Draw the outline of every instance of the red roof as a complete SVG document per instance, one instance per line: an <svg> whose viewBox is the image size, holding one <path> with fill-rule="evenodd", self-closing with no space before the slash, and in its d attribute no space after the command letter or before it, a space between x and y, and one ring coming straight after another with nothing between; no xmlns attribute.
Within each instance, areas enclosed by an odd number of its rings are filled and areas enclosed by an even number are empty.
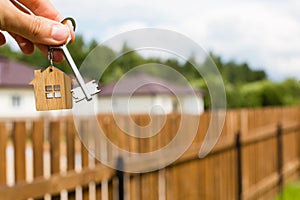
<svg viewBox="0 0 300 200"><path fill-rule="evenodd" d="M34 68L26 64L14 61L2 56L0 56L0 87L32 87L28 84L34 77Z"/></svg>
<svg viewBox="0 0 300 200"><path fill-rule="evenodd" d="M119 81L118 82L102 86L100 86L101 91L98 96L107 96L116 95L120 96L135 95L155 95L160 94L175 95L173 94L180 95L192 94L194 93L198 95L202 95L202 92L199 90L195 90L188 86L182 86L178 84L171 82L143 73L139 73L127 76Z"/></svg>

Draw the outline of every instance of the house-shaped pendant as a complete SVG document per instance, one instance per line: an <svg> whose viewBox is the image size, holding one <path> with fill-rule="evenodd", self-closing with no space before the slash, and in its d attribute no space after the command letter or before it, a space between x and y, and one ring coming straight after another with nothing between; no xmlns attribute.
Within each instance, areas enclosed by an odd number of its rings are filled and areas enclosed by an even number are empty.
<svg viewBox="0 0 300 200"><path fill-rule="evenodd" d="M72 107L72 96L71 92L72 86L72 78L68 76L63 72L53 66L50 66L43 71L39 70L34 70L34 79L28 84L33 85L36 104L36 110L42 111L46 110L50 110L71 109Z"/></svg>

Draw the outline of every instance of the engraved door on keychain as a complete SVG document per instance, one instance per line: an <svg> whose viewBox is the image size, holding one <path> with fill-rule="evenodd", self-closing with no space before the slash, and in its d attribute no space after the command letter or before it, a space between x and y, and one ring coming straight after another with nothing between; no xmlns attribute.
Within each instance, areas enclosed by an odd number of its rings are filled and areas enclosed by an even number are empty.
<svg viewBox="0 0 300 200"><path fill-rule="evenodd" d="M43 71L41 70L34 70L34 79L28 84L33 85L36 104L36 110L42 111L47 110L72 109L72 96L71 92L72 86L72 78L68 76L63 72L53 66L50 66Z"/></svg>

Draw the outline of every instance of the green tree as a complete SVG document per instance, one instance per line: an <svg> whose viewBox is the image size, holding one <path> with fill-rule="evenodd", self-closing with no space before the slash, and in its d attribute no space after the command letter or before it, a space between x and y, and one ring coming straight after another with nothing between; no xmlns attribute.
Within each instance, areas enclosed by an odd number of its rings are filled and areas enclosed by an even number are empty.
<svg viewBox="0 0 300 200"><path fill-rule="evenodd" d="M15 51L13 51L11 47L7 44L0 47L0 55L3 56L4 56L13 60L17 60L17 56L18 57L15 53Z"/></svg>

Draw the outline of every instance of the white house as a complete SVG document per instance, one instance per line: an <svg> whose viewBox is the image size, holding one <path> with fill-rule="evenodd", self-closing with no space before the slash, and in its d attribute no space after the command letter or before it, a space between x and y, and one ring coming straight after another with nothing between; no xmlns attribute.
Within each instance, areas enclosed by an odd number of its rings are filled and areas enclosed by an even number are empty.
<svg viewBox="0 0 300 200"><path fill-rule="evenodd" d="M107 85L101 87L101 92L99 93L98 104L98 111L101 113L112 113L110 112L118 113L135 114L140 113L167 114L172 112L176 112L188 114L201 114L204 110L203 93L199 90L195 90L187 86L183 86L143 73L138 73L132 75L126 76L118 82Z"/></svg>
<svg viewBox="0 0 300 200"><path fill-rule="evenodd" d="M35 101L33 87L32 85L29 85L29 83L34 77L34 68L30 66L23 63L13 61L5 57L0 56L0 118L8 118L15 117L13 118L35 117L51 115L51 116L65 114L71 111L36 111Z"/></svg>
<svg viewBox="0 0 300 200"><path fill-rule="evenodd" d="M189 87L185 87L145 74L136 74L131 76L127 76L119 82L103 86L99 85L101 90L96 101L96 113L110 113L113 111L117 113L147 113L151 112L157 114L176 112L191 114L201 114L204 109L203 97L201 91L193 89ZM34 77L34 68L23 63L15 62L0 55L0 118L15 117L33 117L71 114L71 110L36 111L33 87L29 83Z"/></svg>
<svg viewBox="0 0 300 200"><path fill-rule="evenodd" d="M27 84L33 79L33 68L27 65L22 63L16 62L10 60L5 57L0 56L0 118L7 117L22 117L26 116L31 117L37 116L40 114L35 111L35 104L33 91L31 86Z"/></svg>

